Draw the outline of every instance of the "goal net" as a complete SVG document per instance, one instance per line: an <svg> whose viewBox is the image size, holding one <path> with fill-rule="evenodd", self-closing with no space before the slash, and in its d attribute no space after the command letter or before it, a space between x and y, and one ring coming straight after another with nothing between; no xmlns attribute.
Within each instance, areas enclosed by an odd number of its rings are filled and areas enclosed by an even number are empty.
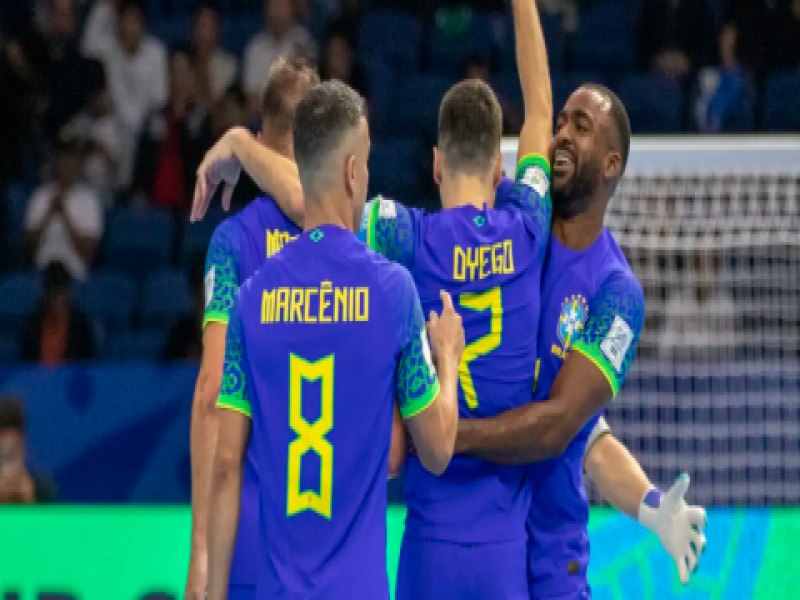
<svg viewBox="0 0 800 600"><path fill-rule="evenodd" d="M712 505L775 505L800 503L800 138L681 138L634 139L627 171L609 207L606 224L615 235L646 292L646 319L637 358L621 394L609 407L607 416L613 430L638 458L654 482L667 487L678 473L686 470L692 477L691 501ZM505 140L503 149L506 172L512 172L516 149L515 140Z"/></svg>

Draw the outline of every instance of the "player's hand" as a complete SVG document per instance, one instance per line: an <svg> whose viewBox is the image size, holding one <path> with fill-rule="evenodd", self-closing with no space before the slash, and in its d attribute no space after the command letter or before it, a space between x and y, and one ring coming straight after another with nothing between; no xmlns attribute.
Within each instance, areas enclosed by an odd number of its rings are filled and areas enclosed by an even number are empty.
<svg viewBox="0 0 800 600"><path fill-rule="evenodd" d="M190 559L189 571L188 573L184 596L185 600L205 600L207 591L208 569L208 562L206 554L192 552Z"/></svg>
<svg viewBox="0 0 800 600"><path fill-rule="evenodd" d="M443 308L441 314L437 315L435 311L431 311L427 327L435 359L438 365L445 363L458 366L465 344L465 336L460 315L455 311L451 297L446 291L439 291Z"/></svg>
<svg viewBox="0 0 800 600"><path fill-rule="evenodd" d="M190 217L190 222L200 221L207 211L210 201L219 185L223 184L222 206L225 211L229 210L234 188L241 174L242 167L234 153L229 142L229 138L233 130L229 130L205 155L203 160L197 170L197 178Z"/></svg>
<svg viewBox="0 0 800 600"><path fill-rule="evenodd" d="M697 567L699 558L707 543L703 532L706 522L706 512L702 507L686 505L684 498L690 483L689 474L683 473L678 478L670 490L663 495L658 506L651 506L645 499L640 507L638 516L641 523L656 534L667 552L675 561L681 582L686 585Z"/></svg>

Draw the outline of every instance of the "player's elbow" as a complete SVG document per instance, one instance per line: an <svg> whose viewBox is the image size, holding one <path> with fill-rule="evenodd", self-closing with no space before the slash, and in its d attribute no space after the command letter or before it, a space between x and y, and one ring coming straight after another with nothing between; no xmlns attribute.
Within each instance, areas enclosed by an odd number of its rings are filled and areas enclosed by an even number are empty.
<svg viewBox="0 0 800 600"><path fill-rule="evenodd" d="M452 447L448 453L447 448L437 448L419 457L425 468L434 475L439 476L444 473L448 466L453 454Z"/></svg>

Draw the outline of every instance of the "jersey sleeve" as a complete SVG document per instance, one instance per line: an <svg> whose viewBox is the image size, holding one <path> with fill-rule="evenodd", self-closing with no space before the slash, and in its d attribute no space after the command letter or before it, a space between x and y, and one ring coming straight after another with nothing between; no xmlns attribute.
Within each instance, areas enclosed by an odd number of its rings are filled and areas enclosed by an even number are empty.
<svg viewBox="0 0 800 600"><path fill-rule="evenodd" d="M410 274L403 268L399 281L395 305L399 313L397 321L400 325L400 353L396 376L396 394L401 415L404 419L408 419L420 413L430 406L437 396L440 386L437 374L433 363L422 311L416 288Z"/></svg>
<svg viewBox="0 0 800 600"><path fill-rule="evenodd" d="M212 322L227 324L229 320L229 314L234 298L239 286L235 255L237 250L231 228L230 221L225 221L217 227L210 242L206 258L204 287L205 295L205 306L203 320L203 327Z"/></svg>
<svg viewBox="0 0 800 600"><path fill-rule="evenodd" d="M529 155L521 159L517 167L514 182L504 177L496 190L495 204L497 208L511 207L522 211L532 221L537 236L546 241L549 235L552 216L552 203L550 191L551 170L548 161L540 155Z"/></svg>
<svg viewBox="0 0 800 600"><path fill-rule="evenodd" d="M364 209L361 227L358 234L360 239L375 251L383 255L388 259L408 267L413 263L418 232L419 211L407 207L390 199L378 196L367 203Z"/></svg>
<svg viewBox="0 0 800 600"><path fill-rule="evenodd" d="M217 407L238 412L248 417L252 417L250 400L245 373L245 357L242 332L242 323L236 300L237 293L233 298L229 314L229 321L227 331L223 370L220 392L217 402Z"/></svg>
<svg viewBox="0 0 800 600"><path fill-rule="evenodd" d="M592 299L589 308L589 318L573 343L572 350L580 352L595 364L607 379L614 395L618 393L634 357L644 319L645 300L641 286L631 274L611 276L601 287Z"/></svg>

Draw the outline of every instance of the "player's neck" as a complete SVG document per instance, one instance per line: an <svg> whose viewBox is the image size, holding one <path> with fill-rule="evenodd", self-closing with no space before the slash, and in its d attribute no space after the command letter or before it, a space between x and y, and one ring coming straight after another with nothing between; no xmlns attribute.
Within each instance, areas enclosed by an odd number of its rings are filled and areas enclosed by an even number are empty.
<svg viewBox="0 0 800 600"><path fill-rule="evenodd" d="M487 205L491 208L494 204L496 189L491 179L467 174L458 174L456 175L443 175L439 188L441 201L443 208L452 208L462 206L473 206L480 209Z"/></svg>
<svg viewBox="0 0 800 600"><path fill-rule="evenodd" d="M326 225L330 225L343 228L353 232L355 231L352 212L349 209L349 203L341 202L339 198L332 194L320 194L307 200L303 228L304 231L310 231L318 227Z"/></svg>
<svg viewBox="0 0 800 600"><path fill-rule="evenodd" d="M598 215L597 211L587 210L586 212L576 215L568 219L553 215L551 233L563 246L572 250L579 251L589 248L599 237L603 231L604 221L604 211Z"/></svg>

